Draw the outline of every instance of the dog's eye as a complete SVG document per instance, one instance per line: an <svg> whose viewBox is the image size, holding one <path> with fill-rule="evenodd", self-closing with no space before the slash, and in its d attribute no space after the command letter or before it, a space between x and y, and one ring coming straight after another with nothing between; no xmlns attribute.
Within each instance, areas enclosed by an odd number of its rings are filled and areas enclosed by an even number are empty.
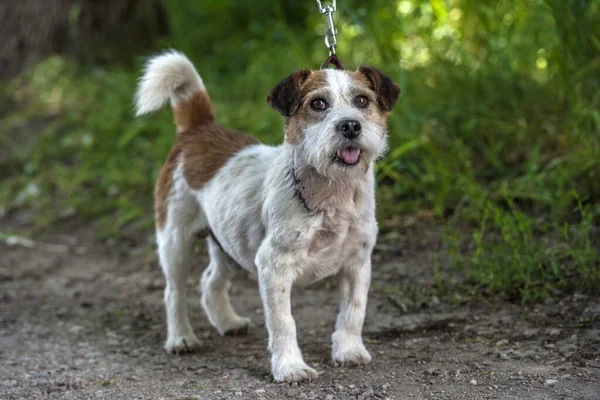
<svg viewBox="0 0 600 400"><path fill-rule="evenodd" d="M367 97L363 96L358 96L354 99L354 103L357 107L362 108L366 108L370 103L369 99Z"/></svg>
<svg viewBox="0 0 600 400"><path fill-rule="evenodd" d="M316 111L321 111L325 110L328 106L327 102L324 100L320 98L318 98L313 100L312 100L310 104L311 108Z"/></svg>

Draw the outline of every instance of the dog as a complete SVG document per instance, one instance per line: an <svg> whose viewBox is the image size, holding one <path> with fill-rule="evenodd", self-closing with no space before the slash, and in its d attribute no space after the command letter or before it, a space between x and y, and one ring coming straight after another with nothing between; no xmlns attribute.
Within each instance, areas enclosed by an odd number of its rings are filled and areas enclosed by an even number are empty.
<svg viewBox="0 0 600 400"><path fill-rule="evenodd" d="M304 362L297 340L296 326L291 311L290 297L293 284L305 285L338 274L341 293L341 305L332 339L332 357L335 364L369 364L371 356L363 344L362 336L371 272L371 255L378 231L375 215L374 163L387 149L387 118L397 102L401 90L391 79L373 67L359 67L356 71L299 69L279 82L268 94L267 103L285 118L285 136L283 144L276 146L263 145L254 137L218 125L210 98L202 79L189 59L178 51L168 51L149 59L139 83L135 98L137 116L157 110L170 100L176 128L176 140L159 174L155 188L155 219L159 260L166 279L164 298L167 318L166 350L174 354L195 350L201 345L189 323L186 300L186 286L196 236L204 231L211 261L200 278L201 304L211 324L222 335L247 331L252 321L235 313L229 297L230 280L236 269L243 268L257 276L268 333L272 375L276 382L291 382L315 379L318 373Z"/></svg>

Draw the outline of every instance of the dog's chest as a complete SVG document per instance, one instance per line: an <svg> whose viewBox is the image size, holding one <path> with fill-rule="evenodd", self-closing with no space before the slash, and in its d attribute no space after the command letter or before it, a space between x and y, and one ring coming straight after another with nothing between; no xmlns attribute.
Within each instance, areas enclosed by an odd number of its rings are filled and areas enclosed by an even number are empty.
<svg viewBox="0 0 600 400"><path fill-rule="evenodd" d="M294 251L297 261L297 283L301 285L311 283L335 274L345 267L352 267L364 262L369 255L374 239L374 235L369 223L358 218L340 215L330 218L326 217L310 226L298 242L298 246Z"/></svg>

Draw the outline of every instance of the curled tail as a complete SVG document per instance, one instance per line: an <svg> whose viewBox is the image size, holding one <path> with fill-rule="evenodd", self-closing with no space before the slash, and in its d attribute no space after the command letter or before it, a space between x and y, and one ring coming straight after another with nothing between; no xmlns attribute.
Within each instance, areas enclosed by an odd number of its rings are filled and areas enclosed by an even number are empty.
<svg viewBox="0 0 600 400"><path fill-rule="evenodd" d="M201 124L214 120L214 114L212 104L201 77L199 75L191 62L183 53L171 50L150 58L146 64L135 95L136 117L159 109L170 99L174 115L174 120L178 132L184 131Z"/></svg>

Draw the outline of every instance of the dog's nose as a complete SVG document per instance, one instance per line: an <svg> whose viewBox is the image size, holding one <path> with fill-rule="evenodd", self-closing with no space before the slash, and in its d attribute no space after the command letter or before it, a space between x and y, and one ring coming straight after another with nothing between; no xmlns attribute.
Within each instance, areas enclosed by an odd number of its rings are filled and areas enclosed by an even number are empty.
<svg viewBox="0 0 600 400"><path fill-rule="evenodd" d="M359 122L354 120L346 120L338 125L338 131L345 137L349 139L355 139L359 135L361 130L361 126Z"/></svg>

